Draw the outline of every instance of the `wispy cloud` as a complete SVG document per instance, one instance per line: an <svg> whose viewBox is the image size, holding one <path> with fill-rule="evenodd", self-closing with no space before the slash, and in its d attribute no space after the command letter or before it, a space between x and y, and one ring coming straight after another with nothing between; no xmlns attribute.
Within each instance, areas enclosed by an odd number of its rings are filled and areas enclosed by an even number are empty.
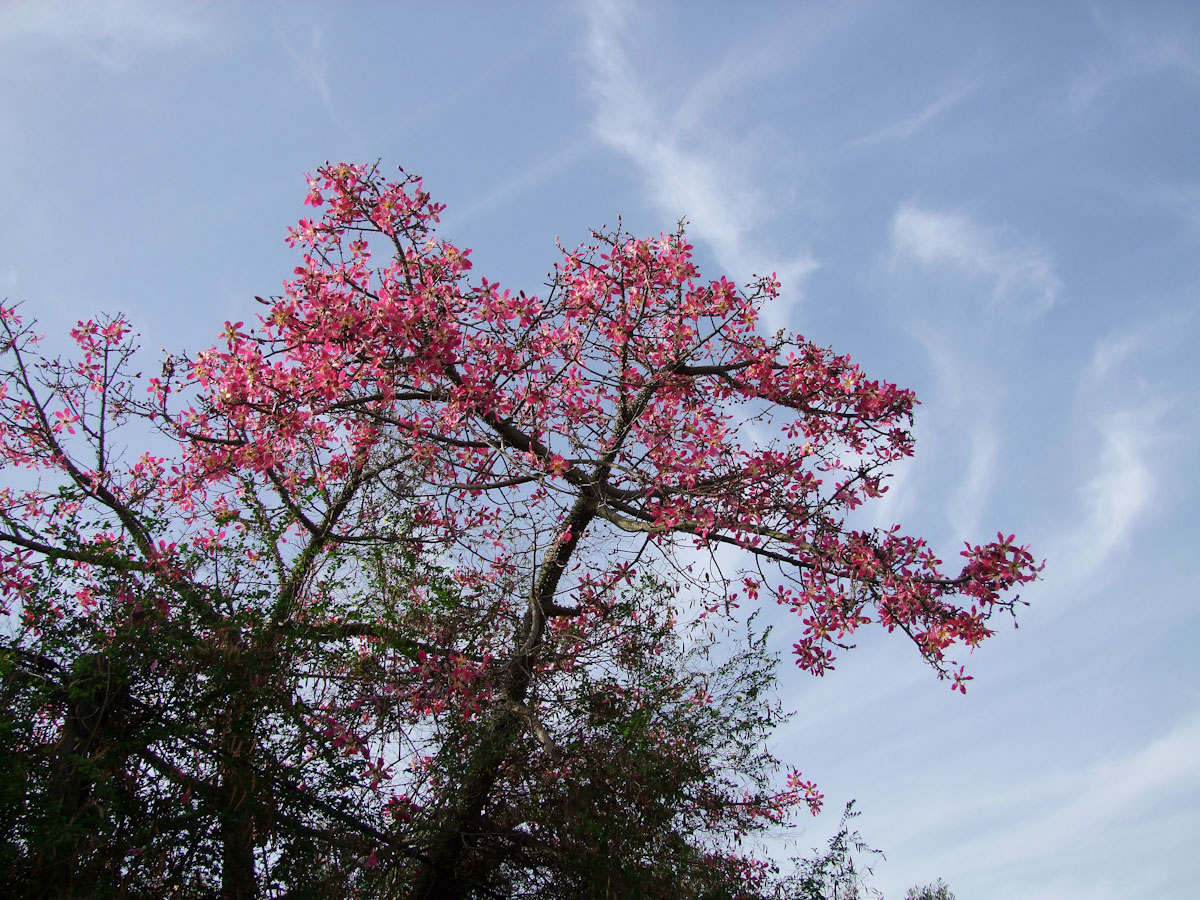
<svg viewBox="0 0 1200 900"><path fill-rule="evenodd" d="M901 142L908 141L975 91L978 85L973 82L954 87L915 112L850 141L847 146L854 148L892 142Z"/></svg>
<svg viewBox="0 0 1200 900"><path fill-rule="evenodd" d="M768 216L773 204L766 190L754 181L756 150L748 145L721 141L718 136L724 131L719 118L711 114L717 99L736 92L753 73L754 67L730 62L718 65L719 77L710 72L697 78L692 92L671 109L652 85L642 81L627 53L628 35L638 11L626 3L610 2L589 5L590 26L587 47L592 92L596 102L595 129L602 140L637 166L655 205L668 217L688 216L691 234L707 244L720 264L741 279L775 271L791 294L816 267L816 260L805 250L776 254L765 252L751 234Z"/></svg>
<svg viewBox="0 0 1200 900"><path fill-rule="evenodd" d="M158 3L151 0L18 0L0 8L0 45L35 39L51 40L69 45L82 56L108 68L121 69L130 65L146 54L166 51L200 41L208 31L199 14L201 6L191 2Z"/></svg>
<svg viewBox="0 0 1200 900"><path fill-rule="evenodd" d="M323 26L316 22L309 22L303 19L294 21L284 19L275 24L275 31L283 48L299 75L308 82L316 93L330 122L334 123L343 134L348 129L336 101L328 70L329 54Z"/></svg>
<svg viewBox="0 0 1200 900"><path fill-rule="evenodd" d="M1078 479L1078 513L1075 523L1062 531L1052 552L1056 560L1052 575L1077 584L1086 583L1126 555L1126 548L1134 546L1137 530L1171 500L1162 491L1164 474L1187 465L1187 457L1196 451L1188 430L1195 427L1177 361L1190 355L1196 318L1195 314L1169 314L1149 321L1136 321L1095 341L1090 357L1079 373L1079 415L1092 425L1085 446L1093 449L1091 467L1082 467Z"/></svg>
<svg viewBox="0 0 1200 900"><path fill-rule="evenodd" d="M906 333L920 345L917 353L932 378L922 394L931 406L920 415L917 433L921 449L905 493L918 495L908 515L937 511L943 531L938 539L955 542L994 533L1003 524L996 519L1013 502L1014 491L1001 488L1009 482L1019 494L1030 471L1013 480L1011 445L1026 419L1017 409L1023 389L1020 360L1032 324L1057 302L1062 289L1050 251L1010 229L988 226L965 214L908 203L901 205L893 215L881 269L892 307ZM1002 521L1014 521L1010 507Z"/></svg>
<svg viewBox="0 0 1200 900"><path fill-rule="evenodd" d="M1200 240L1200 181L1161 181L1144 187L1133 187L1127 184L1106 185L1111 194L1142 208L1151 210L1180 224L1192 240Z"/></svg>
<svg viewBox="0 0 1200 900"><path fill-rule="evenodd" d="M1110 414L1099 424L1100 451L1095 471L1082 487L1084 517L1080 527L1069 543L1070 556L1063 560L1079 576L1089 575L1120 551L1134 528L1149 508L1154 494L1154 479L1150 459L1158 439L1156 426L1158 417L1153 410L1139 409Z"/></svg>
<svg viewBox="0 0 1200 900"><path fill-rule="evenodd" d="M1143 328L1102 338L1095 343L1087 371L1087 382L1089 387L1097 387L1138 353L1144 351L1151 335L1148 329Z"/></svg>
<svg viewBox="0 0 1200 900"><path fill-rule="evenodd" d="M1194 708L1171 726L1120 753L1092 754L1085 762L1063 755L1055 761L1042 761L1036 775L1025 762L975 760L970 785L948 792L933 779L916 807L905 803L898 820L866 810L872 830L903 837L888 846L888 862L878 873L899 886L929 879L930 871L943 875L956 890L982 898L1028 897L1032 900L1144 896L1184 897L1188 894L1155 892L1156 881L1178 888L1180 866L1196 869L1189 843L1200 821L1195 799L1200 787L1200 710ZM1172 818L1179 827L1164 830L1161 823Z"/></svg>
<svg viewBox="0 0 1200 900"><path fill-rule="evenodd" d="M969 884L987 896L985 887L1003 883L1005 897L1016 891L1039 900L1067 896L1159 896L1150 888L1156 867L1161 877L1189 853L1188 842L1200 821L1193 801L1200 789L1200 710L1194 709L1169 730L1124 753L1099 758L1086 765L1047 771L1041 778L1002 783L991 795L982 792L965 803L958 794L939 807L934 801L920 816L905 821L911 834L975 834L965 841L952 840L954 872L945 872L952 884ZM1099 858L1116 852L1129 861L1126 866L1101 866L1099 894L1081 891L1093 878L1088 871ZM1148 818L1160 821L1169 814L1176 816L1179 826L1163 845L1163 830L1141 828ZM1058 885L1053 884L1053 874L1073 873Z"/></svg>
<svg viewBox="0 0 1200 900"><path fill-rule="evenodd" d="M986 422L977 421L971 431L968 463L962 480L949 502L950 518L955 533L959 535L973 535L980 531L979 524L989 498L996 485L995 476L1000 447L999 440Z"/></svg>
<svg viewBox="0 0 1200 900"><path fill-rule="evenodd" d="M466 204L455 207L443 220L442 228L447 232L512 200L516 197L533 189L567 168L581 157L588 150L589 140L581 138L566 145L538 160L523 170L501 182Z"/></svg>
<svg viewBox="0 0 1200 900"><path fill-rule="evenodd" d="M989 295L992 302L1008 311L1030 319L1039 316L1057 302L1061 289L1053 259L1045 248L1000 229L985 228L966 216L957 213L926 209L907 203L897 211L892 220L891 233L892 248L896 259L910 260L926 267L941 268L979 278L989 283Z"/></svg>
<svg viewBox="0 0 1200 900"><path fill-rule="evenodd" d="M1164 15L1170 8L1148 6L1110 7L1095 5L1092 10L1094 24L1109 41L1112 53L1093 62L1071 82L1068 98L1070 108L1077 112L1084 111L1117 86L1132 79L1161 74L1173 75L1194 88L1200 88L1200 38L1194 21L1168 20Z"/></svg>

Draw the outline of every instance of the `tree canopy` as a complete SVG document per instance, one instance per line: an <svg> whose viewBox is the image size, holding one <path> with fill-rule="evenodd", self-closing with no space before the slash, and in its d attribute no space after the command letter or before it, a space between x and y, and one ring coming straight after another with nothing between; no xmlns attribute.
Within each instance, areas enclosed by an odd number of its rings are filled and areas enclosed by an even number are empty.
<svg viewBox="0 0 1200 900"><path fill-rule="evenodd" d="M7 712L0 738L14 765L0 789L9 871L29 890L54 881L78 896L371 897L781 896L787 882L746 841L822 800L815 784L767 755L761 742L784 713L768 699L775 658L760 628L712 659L704 635L772 602L797 614L787 636L798 666L820 676L868 625L902 635L958 691L970 678L950 653L977 645L1040 567L1012 535L965 547L961 566L949 570L921 537L853 525L853 510L884 492L888 467L912 453L913 393L866 376L853 361L794 333L761 334L759 313L782 289L772 275L745 286L701 279L683 229L646 240L616 230L563 253L542 296L471 278L470 253L437 236L438 206L412 175L389 181L376 167L334 164L310 176L307 203L318 211L287 234L302 257L281 295L261 300L257 326L229 322L211 350L164 359L160 375L141 377L128 324L119 316L78 323L72 359L47 358L15 307L3 306L5 377L0 406L0 452L9 482L0 491L0 591L12 625L0 661Z"/></svg>

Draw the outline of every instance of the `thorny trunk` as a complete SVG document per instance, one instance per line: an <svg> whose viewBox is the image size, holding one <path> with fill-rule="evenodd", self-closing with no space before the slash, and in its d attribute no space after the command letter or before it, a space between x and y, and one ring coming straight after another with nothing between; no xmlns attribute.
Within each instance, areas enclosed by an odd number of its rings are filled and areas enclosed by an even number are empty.
<svg viewBox="0 0 1200 900"><path fill-rule="evenodd" d="M95 877L113 874L87 870L105 861L89 860L87 852L93 830L88 818L104 815L94 796L99 779L116 764L111 746L120 730L119 720L128 696L126 687L113 677L107 658L97 652L76 660L73 676L68 684L68 704L55 761L55 774L50 797L51 808L58 813L61 832L46 841L48 851L38 866L44 886L60 897L89 897Z"/></svg>
<svg viewBox="0 0 1200 900"><path fill-rule="evenodd" d="M252 900L256 896L255 847L255 833L256 781L253 770L255 742L254 731L244 689L238 690L230 687L231 704L219 717L218 729L221 766L219 785L218 831L221 848L221 900ZM230 634L227 651L231 680L235 683L248 681L245 669L246 655L236 634Z"/></svg>
<svg viewBox="0 0 1200 900"><path fill-rule="evenodd" d="M558 542L551 557L543 562L530 597L529 608L514 643L514 652L507 664L498 702L481 738L472 748L456 801L447 812L443 825L426 852L425 865L418 879L413 895L414 900L461 900L475 880L488 873L473 871L470 862L472 835L478 828L483 810L493 791L504 763L514 750L525 724L518 711L527 698L538 656L542 648L545 623L563 572L583 533L596 514L595 501L587 497L580 497L563 524L570 534L569 538Z"/></svg>

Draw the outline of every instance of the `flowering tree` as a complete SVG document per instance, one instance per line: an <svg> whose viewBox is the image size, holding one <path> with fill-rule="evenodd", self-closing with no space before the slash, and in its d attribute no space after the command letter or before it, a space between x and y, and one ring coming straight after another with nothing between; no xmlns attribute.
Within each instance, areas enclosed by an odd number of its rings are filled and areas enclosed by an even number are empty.
<svg viewBox="0 0 1200 900"><path fill-rule="evenodd" d="M312 176L307 202L321 212L288 233L303 261L253 329L228 322L220 344L143 381L129 373L133 348L123 319L80 323L76 362L41 359L34 334L4 308L8 367L0 414L0 450L8 466L32 472L0 497L0 586L18 624L6 658L6 687L22 716L11 740L31 761L28 777L58 798L55 823L25 814L19 824L47 850L34 869L80 858L80 816L105 802L112 842L128 846L116 869L143 884L220 884L226 897L295 893L303 883L428 898L498 895L579 896L622 874L661 894L707 883L720 895L762 896L769 869L739 849L741 838L821 799L799 772L772 788L769 758L751 754L775 715L736 707L770 680L759 638L718 673L697 664L674 617L681 596L709 623L769 601L796 612L795 662L819 676L869 623L903 635L959 691L969 677L946 653L990 635L988 622L1039 569L1012 536L965 548L961 570L948 572L921 538L851 526L852 510L883 491L887 466L911 453L912 393L865 377L854 363L793 334L760 335L757 315L781 288L772 277L747 286L699 280L683 231L647 241L612 232L562 256L543 298L470 279L469 253L435 236L439 209L414 177L389 182L373 168L340 164ZM133 456L121 442L131 420L154 422L165 450ZM159 837L171 829L203 838L180 850Z"/></svg>

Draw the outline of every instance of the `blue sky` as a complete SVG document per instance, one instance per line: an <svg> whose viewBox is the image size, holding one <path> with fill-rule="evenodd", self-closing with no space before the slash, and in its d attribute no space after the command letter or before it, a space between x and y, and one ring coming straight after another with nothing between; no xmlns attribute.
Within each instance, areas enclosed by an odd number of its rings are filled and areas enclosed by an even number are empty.
<svg viewBox="0 0 1200 900"><path fill-rule="evenodd" d="M1200 7L1193 3L515 3L369 4L7 1L0 9L0 296L23 300L51 335L100 310L129 312L150 350L207 347L226 320L250 319L253 295L273 293L294 264L282 231L302 214L303 174L326 160L376 161L418 172L448 209L443 232L473 252L477 273L535 291L554 259L556 236L569 245L620 215L631 230L658 234L686 215L706 275L778 271L786 293L767 326L791 328L858 358L870 373L918 391L918 452L874 517L929 536L949 559L964 540L1014 531L1048 561L1044 581L1023 594L1031 606L968 661L975 678L966 697L951 694L901 643L871 635L821 682L786 669L782 691L799 714L779 736L779 752L823 786L831 812L794 835L799 851L824 841L844 800L858 798L863 835L887 852L874 883L895 898L909 885L944 877L961 899L1191 897L1200 878L1200 690L1197 535L1200 364Z"/></svg>

